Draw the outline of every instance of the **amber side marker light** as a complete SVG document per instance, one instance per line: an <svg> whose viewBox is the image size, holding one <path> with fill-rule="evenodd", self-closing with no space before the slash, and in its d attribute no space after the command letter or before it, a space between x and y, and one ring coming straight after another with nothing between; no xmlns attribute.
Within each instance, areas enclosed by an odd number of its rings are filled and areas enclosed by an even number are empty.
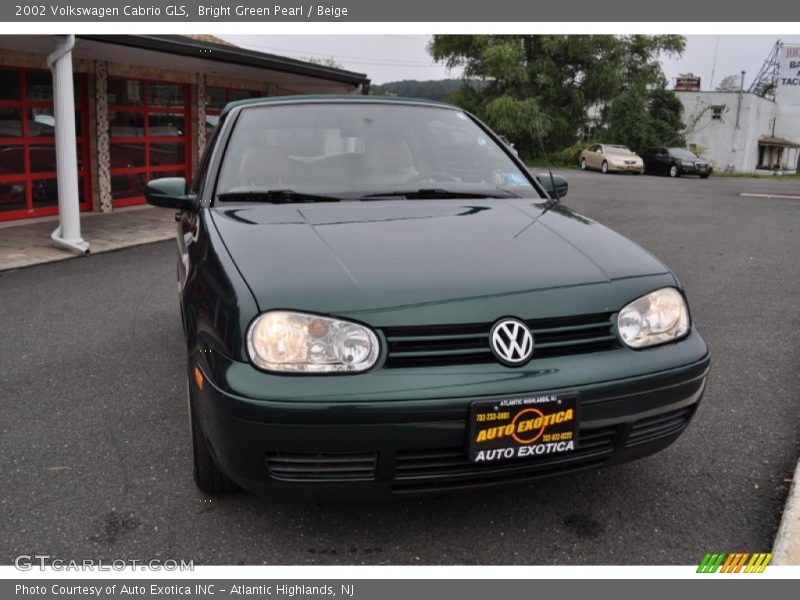
<svg viewBox="0 0 800 600"><path fill-rule="evenodd" d="M199 389L202 391L204 386L204 378L202 373L199 367L195 366L194 371L195 380Z"/></svg>

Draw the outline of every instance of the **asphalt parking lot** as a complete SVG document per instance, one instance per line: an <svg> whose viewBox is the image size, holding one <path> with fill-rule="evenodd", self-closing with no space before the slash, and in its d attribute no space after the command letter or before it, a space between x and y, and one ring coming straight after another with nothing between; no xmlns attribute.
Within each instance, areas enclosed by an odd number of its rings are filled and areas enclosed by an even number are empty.
<svg viewBox="0 0 800 600"><path fill-rule="evenodd" d="M9 564L19 554L45 553L60 559L191 559L201 564L697 564L706 551L769 552L800 446L800 309L800 200L741 198L740 191L800 194L800 182L618 176L568 171L571 188L565 203L639 242L670 265L686 286L693 315L715 355L706 396L691 427L670 449L639 462L525 486L432 498L344 503L271 501L240 493L209 500L193 486L184 387L184 361L176 293L174 242L166 242L0 274L0 563Z"/></svg>

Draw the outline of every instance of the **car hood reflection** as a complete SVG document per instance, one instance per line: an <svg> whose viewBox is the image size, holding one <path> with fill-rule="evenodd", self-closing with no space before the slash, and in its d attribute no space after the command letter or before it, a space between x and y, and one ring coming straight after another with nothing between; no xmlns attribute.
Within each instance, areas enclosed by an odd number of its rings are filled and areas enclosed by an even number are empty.
<svg viewBox="0 0 800 600"><path fill-rule="evenodd" d="M450 200L401 200L364 203L268 205L219 205L210 211L229 251L263 310L276 307L348 312L504 295L560 287L612 281L616 278L668 273L664 265L637 245L597 223L579 215L561 205L548 208L546 203L527 200L454 201Z"/></svg>

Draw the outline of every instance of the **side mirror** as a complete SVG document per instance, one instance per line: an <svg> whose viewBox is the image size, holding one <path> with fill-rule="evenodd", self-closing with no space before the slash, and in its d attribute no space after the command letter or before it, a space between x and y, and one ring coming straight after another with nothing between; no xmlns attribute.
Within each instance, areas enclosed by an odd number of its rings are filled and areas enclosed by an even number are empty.
<svg viewBox="0 0 800 600"><path fill-rule="evenodd" d="M192 212L197 212L199 207L199 203L195 195L187 195L186 184L186 180L181 177L169 177L156 179L149 182L146 187L145 195L147 203L155 206Z"/></svg>
<svg viewBox="0 0 800 600"><path fill-rule="evenodd" d="M538 181L553 200L558 200L566 196L568 192L568 183L565 177L561 175L553 174L552 181L549 173L541 173L536 176ZM553 188L553 183L555 183L555 191Z"/></svg>

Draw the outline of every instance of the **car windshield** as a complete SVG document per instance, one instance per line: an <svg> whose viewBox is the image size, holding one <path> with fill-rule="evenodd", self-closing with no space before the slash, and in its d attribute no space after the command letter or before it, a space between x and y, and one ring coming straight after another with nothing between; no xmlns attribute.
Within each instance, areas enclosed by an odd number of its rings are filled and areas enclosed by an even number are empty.
<svg viewBox="0 0 800 600"><path fill-rule="evenodd" d="M359 198L406 191L436 190L441 198L443 191L504 196L539 197L531 183L502 148L463 111L446 107L366 102L299 103L245 107L237 118L221 167L216 193L234 199L239 192L290 190L294 194L322 194L344 198Z"/></svg>
<svg viewBox="0 0 800 600"><path fill-rule="evenodd" d="M605 152L609 154L631 154L630 149L624 146L605 146Z"/></svg>
<svg viewBox="0 0 800 600"><path fill-rule="evenodd" d="M676 158L687 159L696 159L699 157L687 149L679 148L669 148L668 150L671 155Z"/></svg>

